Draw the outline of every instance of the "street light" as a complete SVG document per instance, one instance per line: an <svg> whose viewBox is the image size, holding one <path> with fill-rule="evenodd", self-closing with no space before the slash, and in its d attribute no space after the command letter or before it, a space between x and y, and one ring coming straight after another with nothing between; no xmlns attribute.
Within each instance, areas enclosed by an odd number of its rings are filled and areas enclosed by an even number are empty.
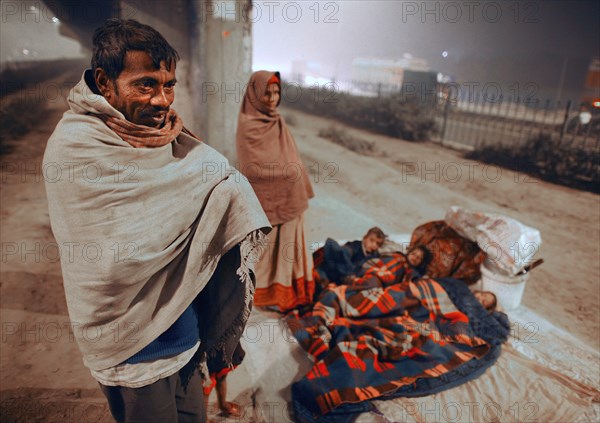
<svg viewBox="0 0 600 423"><path fill-rule="evenodd" d="M579 121L582 125L586 125L591 121L592 115L589 111L584 109L579 114Z"/></svg>

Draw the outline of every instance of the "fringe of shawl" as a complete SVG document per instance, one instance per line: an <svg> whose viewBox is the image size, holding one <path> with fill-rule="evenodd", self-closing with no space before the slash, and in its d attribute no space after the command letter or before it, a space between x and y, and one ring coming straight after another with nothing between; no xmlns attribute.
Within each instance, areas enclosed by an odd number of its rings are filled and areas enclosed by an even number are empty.
<svg viewBox="0 0 600 423"><path fill-rule="evenodd" d="M247 235L239 244L240 252L240 265L236 272L240 282L244 285L245 290L244 305L232 323L220 337L215 346L209 350L202 348L202 339L201 345L197 353L186 366L185 376L181 379L185 391L193 374L197 369L202 379L203 386L207 387L211 385L210 372L207 363L209 359L214 358L220 355L225 356L227 355L226 347L230 339L234 337L240 338L250 315L251 311L255 288L254 271L254 265L260 258L265 247L267 238L265 234L260 230L255 230ZM230 368L235 367L229 358L227 365Z"/></svg>

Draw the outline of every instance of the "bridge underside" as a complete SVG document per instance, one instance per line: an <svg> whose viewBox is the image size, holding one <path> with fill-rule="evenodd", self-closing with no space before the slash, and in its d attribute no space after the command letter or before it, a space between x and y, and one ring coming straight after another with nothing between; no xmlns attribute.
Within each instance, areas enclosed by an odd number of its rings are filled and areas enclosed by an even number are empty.
<svg viewBox="0 0 600 423"><path fill-rule="evenodd" d="M101 25L107 19L113 17L118 17L120 13L119 0L89 0L85 1L71 0L53 0L47 2L48 8L59 18L61 23L59 31L62 35L72 38L79 42L85 48L91 50L92 44L92 36L94 29Z"/></svg>

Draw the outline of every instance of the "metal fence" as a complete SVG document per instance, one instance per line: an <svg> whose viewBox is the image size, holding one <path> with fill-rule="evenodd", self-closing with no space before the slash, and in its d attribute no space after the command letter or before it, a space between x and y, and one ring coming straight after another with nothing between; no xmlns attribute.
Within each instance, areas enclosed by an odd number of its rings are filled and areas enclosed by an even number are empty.
<svg viewBox="0 0 600 423"><path fill-rule="evenodd" d="M453 143L473 148L477 148L487 145L500 145L517 147L540 135L547 135L558 143L586 150L597 150L600 146L600 113L593 113L586 104L574 105L571 101L561 102L552 102L551 100L531 102L523 102L509 98L505 100L501 98L494 102L484 101L479 98L468 101L442 101L431 108L431 114L439 130L435 141Z"/></svg>
<svg viewBox="0 0 600 423"><path fill-rule="evenodd" d="M402 84L370 82L366 81L306 78L302 75L293 75L291 82L303 87L325 92L329 101L335 101L335 93L342 93L359 97L378 98L394 96L399 101L418 101L435 124L437 130L430 141L453 144L470 149L474 149L487 145L521 146L533 138L544 134L560 144L565 143L576 148L598 151L600 147L600 110L585 104L576 104L571 101L542 100L529 98L498 97L493 100L478 93L471 93L468 98L453 96L448 85L440 84L434 80L406 81Z"/></svg>

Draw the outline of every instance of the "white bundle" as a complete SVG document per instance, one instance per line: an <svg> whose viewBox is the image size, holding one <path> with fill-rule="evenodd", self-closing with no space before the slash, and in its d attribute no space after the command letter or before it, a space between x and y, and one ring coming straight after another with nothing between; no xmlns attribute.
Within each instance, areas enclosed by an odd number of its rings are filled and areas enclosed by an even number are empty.
<svg viewBox="0 0 600 423"><path fill-rule="evenodd" d="M509 275L515 275L520 272L528 265L534 261L533 257L539 250L541 246L541 236L539 230L528 226L512 218L505 216L471 211L457 206L453 206L448 209L445 218L446 223L462 236L475 242L488 255L488 263L493 268Z"/></svg>

